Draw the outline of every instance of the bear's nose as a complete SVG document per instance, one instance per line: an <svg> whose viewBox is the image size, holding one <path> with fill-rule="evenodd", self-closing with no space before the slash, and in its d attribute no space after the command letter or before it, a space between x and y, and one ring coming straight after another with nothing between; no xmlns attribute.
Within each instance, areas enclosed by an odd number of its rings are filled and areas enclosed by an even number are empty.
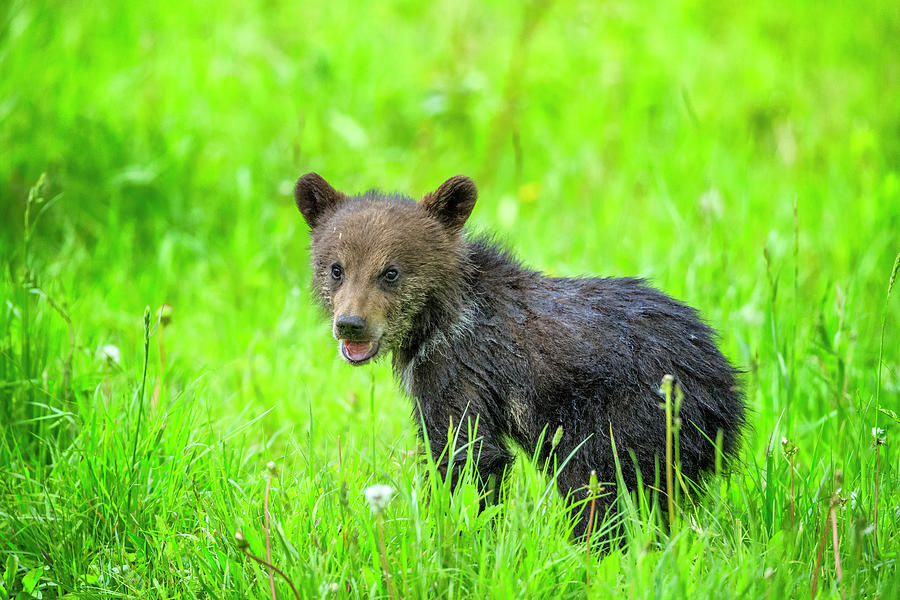
<svg viewBox="0 0 900 600"><path fill-rule="evenodd" d="M340 315L335 320L335 328L340 338L345 339L355 338L361 336L365 330L366 322L363 317L355 315Z"/></svg>

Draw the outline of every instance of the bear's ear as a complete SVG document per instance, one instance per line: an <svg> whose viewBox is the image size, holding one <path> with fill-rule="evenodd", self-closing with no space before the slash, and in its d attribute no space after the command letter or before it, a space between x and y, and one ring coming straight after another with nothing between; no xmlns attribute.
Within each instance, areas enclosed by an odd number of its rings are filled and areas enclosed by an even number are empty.
<svg viewBox="0 0 900 600"><path fill-rule="evenodd" d="M458 175L448 179L435 191L425 195L421 201L421 206L452 232L460 231L473 210L477 197L477 189L473 180L466 176Z"/></svg>
<svg viewBox="0 0 900 600"><path fill-rule="evenodd" d="M347 197L342 193L337 191L320 176L316 173L307 173L298 179L294 189L295 201L298 208L311 228L315 228L322 218L334 210Z"/></svg>

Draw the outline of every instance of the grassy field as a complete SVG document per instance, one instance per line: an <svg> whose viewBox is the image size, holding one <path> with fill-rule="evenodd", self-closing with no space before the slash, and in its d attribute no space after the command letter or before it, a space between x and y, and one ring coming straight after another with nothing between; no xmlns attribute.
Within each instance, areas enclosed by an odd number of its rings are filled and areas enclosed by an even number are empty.
<svg viewBox="0 0 900 600"><path fill-rule="evenodd" d="M239 549L234 533L240 529L254 555L264 557L267 481L272 559L304 598L730 598L896 598L900 587L900 427L900 409L900 289L888 290L900 244L900 20L897 3L752 3L540 1L174 2L7 0L0 10L0 598L271 598L268 572ZM315 169L345 192L377 187L420 195L457 172L474 176L481 190L470 227L496 231L527 264L555 275L638 275L699 309L720 334L724 352L743 369L752 425L732 474L714 479L707 494L684 501L673 520L623 497L624 546L602 557L571 541L565 502L524 451L501 504L479 515L472 483L450 495L418 460L415 426L387 362L355 369L339 361L326 319L311 301L306 230L290 194L296 176ZM397 491L383 513L371 513L363 489L387 483ZM289 585L276 574L277 597L293 598ZM161 305L171 305L171 322L159 322Z"/></svg>

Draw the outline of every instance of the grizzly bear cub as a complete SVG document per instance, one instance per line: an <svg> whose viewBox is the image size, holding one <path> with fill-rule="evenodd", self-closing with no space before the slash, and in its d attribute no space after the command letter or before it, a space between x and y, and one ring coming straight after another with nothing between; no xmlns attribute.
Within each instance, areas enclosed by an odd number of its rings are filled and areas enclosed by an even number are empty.
<svg viewBox="0 0 900 600"><path fill-rule="evenodd" d="M488 238L469 236L462 231L478 196L472 179L454 176L419 201L373 191L351 197L335 190L319 175L311 172L297 180L295 201L311 230L311 249L315 289L331 315L341 358L358 366L391 352L394 372L415 403L414 418L424 429L442 473L465 460L465 450L447 457L448 432L456 429L456 448L466 445L477 420L475 451L479 481L500 481L513 460L507 440L547 458L553 450L564 465L557 478L559 493L583 500L592 469L606 486L615 486L617 455L625 484L632 490L637 484L636 466L649 483L664 463L666 428L659 387L664 375L672 374L683 390L679 444L682 474L692 480L715 468L717 439L725 459L735 454L746 412L735 369L715 346L715 333L698 318L698 312L633 278L551 278L526 268ZM587 508L583 502L576 515L575 536L585 534ZM609 510L616 494L605 495L602 510Z"/></svg>

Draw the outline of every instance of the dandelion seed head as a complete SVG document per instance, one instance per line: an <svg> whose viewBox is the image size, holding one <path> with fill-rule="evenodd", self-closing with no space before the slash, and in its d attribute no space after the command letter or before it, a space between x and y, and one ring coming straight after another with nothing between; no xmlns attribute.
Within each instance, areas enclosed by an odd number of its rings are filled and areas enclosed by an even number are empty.
<svg viewBox="0 0 900 600"><path fill-rule="evenodd" d="M121 351L117 346L110 344L101 347L100 352L100 357L104 359L109 363L118 365L121 364Z"/></svg>
<svg viewBox="0 0 900 600"><path fill-rule="evenodd" d="M384 484L376 484L365 488L364 494L373 514L379 514L383 512L385 508L392 498L394 494L394 490L390 485Z"/></svg>

